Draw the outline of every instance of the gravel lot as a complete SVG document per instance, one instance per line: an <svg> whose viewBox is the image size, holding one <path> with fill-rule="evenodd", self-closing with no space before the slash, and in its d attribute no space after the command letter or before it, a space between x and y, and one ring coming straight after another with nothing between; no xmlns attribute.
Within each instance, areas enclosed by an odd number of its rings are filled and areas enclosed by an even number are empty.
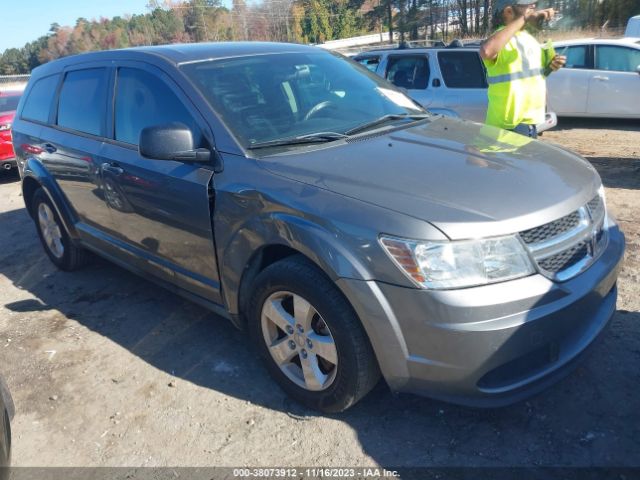
<svg viewBox="0 0 640 480"><path fill-rule="evenodd" d="M73 275L57 271L44 254L22 202L17 177L3 175L0 184L0 368L14 396L17 413L13 423L13 464L19 466L420 466L640 466L640 236L640 122L563 120L559 129L545 133L542 140L556 142L580 152L592 162L602 175L610 208L626 233L628 245L625 266L619 281L620 297L611 331L576 372L546 392L525 402L497 410L474 410L407 395L393 396L382 384L355 408L337 416L319 416L288 401L250 351L247 337L224 320L124 270L100 260Z"/></svg>

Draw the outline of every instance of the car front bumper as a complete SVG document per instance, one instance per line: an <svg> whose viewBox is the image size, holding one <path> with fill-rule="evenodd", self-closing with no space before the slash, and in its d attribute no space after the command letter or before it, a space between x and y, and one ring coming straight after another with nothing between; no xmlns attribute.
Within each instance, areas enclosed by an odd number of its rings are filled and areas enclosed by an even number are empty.
<svg viewBox="0 0 640 480"><path fill-rule="evenodd" d="M556 283L538 274L513 281L473 288L443 291L432 291L401 287L378 282L340 279L338 283L356 309L369 335L385 379L393 390L416 393L461 404L490 407L510 404L538 392L568 373L581 355L604 331L615 310L617 294L616 283L624 251L624 236L612 221L609 225L609 242L605 251L586 271L566 282Z"/></svg>

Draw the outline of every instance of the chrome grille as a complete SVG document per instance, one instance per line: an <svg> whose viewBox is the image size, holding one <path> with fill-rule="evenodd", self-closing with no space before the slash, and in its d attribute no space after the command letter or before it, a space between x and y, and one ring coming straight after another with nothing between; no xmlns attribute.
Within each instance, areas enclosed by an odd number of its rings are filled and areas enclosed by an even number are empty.
<svg viewBox="0 0 640 480"><path fill-rule="evenodd" d="M605 210L605 206L602 198L598 195L588 202L587 206L591 214L591 217L596 221L604 217Z"/></svg>
<svg viewBox="0 0 640 480"><path fill-rule="evenodd" d="M575 265L588 255L588 246L587 242L581 242L576 245L556 255L538 261L538 265L544 270L555 274Z"/></svg>
<svg viewBox="0 0 640 480"><path fill-rule="evenodd" d="M522 238L525 243L530 244L542 242L559 235L577 226L580 221L580 217L578 211L576 211L560 219L520 233Z"/></svg>
<svg viewBox="0 0 640 480"><path fill-rule="evenodd" d="M606 246L607 240L606 230L604 226L606 209L602 196L598 194L584 206L566 216L538 227L521 232L520 235L536 264L540 273L556 281L564 281L570 279L590 266Z"/></svg>

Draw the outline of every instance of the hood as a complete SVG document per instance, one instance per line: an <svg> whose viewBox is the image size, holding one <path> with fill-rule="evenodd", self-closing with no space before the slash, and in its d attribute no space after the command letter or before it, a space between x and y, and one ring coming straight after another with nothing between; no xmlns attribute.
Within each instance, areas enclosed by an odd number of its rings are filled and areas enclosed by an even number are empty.
<svg viewBox="0 0 640 480"><path fill-rule="evenodd" d="M364 137L355 137L342 143L302 153L298 150L285 154L260 159L261 165L276 174L417 218L431 223L452 239L475 238L513 233L544 224L572 212L595 196L601 182L596 170L584 159L559 147L542 143L517 134L484 125L441 117L413 127Z"/></svg>

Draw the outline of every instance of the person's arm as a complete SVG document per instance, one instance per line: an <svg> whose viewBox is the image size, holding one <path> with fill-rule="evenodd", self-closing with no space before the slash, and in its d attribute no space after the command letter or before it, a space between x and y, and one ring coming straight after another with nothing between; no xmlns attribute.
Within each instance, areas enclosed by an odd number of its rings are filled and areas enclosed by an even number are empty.
<svg viewBox="0 0 640 480"><path fill-rule="evenodd" d="M507 24L504 28L496 32L492 35L481 45L479 53L482 59L494 62L497 58L499 53L517 32L521 30L524 26L526 21L524 15L520 15Z"/></svg>
<svg viewBox="0 0 640 480"><path fill-rule="evenodd" d="M479 52L482 59L493 62L497 59L499 53L506 45L516 33L522 29L526 23L537 25L546 20L552 19L555 13L553 8L535 11L533 9L527 10L522 10L512 7L506 7L512 9L513 15L513 19L502 29L496 32L487 39L482 45Z"/></svg>

